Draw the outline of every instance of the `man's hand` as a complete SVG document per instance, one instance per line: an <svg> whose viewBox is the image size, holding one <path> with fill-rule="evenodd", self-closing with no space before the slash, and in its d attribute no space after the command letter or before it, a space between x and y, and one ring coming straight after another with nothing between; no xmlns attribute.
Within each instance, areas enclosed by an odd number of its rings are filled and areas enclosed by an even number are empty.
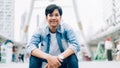
<svg viewBox="0 0 120 68"><path fill-rule="evenodd" d="M61 62L57 56L48 55L46 58L46 59L48 63L46 66L48 68L57 68L62 65L61 64L60 62Z"/></svg>

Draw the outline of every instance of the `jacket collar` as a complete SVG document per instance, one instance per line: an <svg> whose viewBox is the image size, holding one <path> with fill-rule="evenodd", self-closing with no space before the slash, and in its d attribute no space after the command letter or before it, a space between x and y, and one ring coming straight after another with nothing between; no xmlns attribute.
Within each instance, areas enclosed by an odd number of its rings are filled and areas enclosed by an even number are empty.
<svg viewBox="0 0 120 68"><path fill-rule="evenodd" d="M56 33L62 33L63 32L61 26L61 24L59 24L57 28ZM46 35L50 35L50 30L49 26L46 26L46 31L45 29Z"/></svg>

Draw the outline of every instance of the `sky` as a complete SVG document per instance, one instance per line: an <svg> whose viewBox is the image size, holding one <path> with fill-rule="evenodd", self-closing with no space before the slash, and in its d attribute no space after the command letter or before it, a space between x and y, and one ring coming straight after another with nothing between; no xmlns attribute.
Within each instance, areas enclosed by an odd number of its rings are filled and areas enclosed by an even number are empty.
<svg viewBox="0 0 120 68"><path fill-rule="evenodd" d="M96 33L100 28L101 30L101 27L105 25L104 21L103 20L103 9L102 0L77 0L79 4L79 8L77 9L79 9L79 13L80 19L83 25L84 29L86 35L90 33L92 30L92 34Z"/></svg>
<svg viewBox="0 0 120 68"><path fill-rule="evenodd" d="M89 37L94 34L100 29L101 29L101 27L105 25L103 19L102 0L76 0L79 19L81 22L83 27L83 31L86 37ZM21 17L24 13L27 13L28 16L30 6L31 0L15 0L15 39L16 41L20 41L20 37L21 37L20 33L20 29ZM64 2L60 1L59 4L57 1L56 3L61 6L66 6L68 7L63 7L63 20L73 27L73 28L75 31L79 31L79 29L77 23L74 22L77 22L73 6L73 4L72 0L64 0ZM38 10L34 10L33 13L30 23L29 30L29 38L30 38L36 28L36 15L38 14L40 17L40 22L44 22L45 19L42 18L44 18L43 14L44 16L44 9L40 9ZM41 3L37 2L34 4L36 4L35 6L45 6L50 3Z"/></svg>
<svg viewBox="0 0 120 68"><path fill-rule="evenodd" d="M21 18L22 14L26 12L25 11L29 10L30 2L30 0L15 0L15 24L14 28L16 29L14 29L15 35L14 33L15 37L14 36L15 40L16 41L20 42L20 36L21 38L20 34L20 30Z"/></svg>

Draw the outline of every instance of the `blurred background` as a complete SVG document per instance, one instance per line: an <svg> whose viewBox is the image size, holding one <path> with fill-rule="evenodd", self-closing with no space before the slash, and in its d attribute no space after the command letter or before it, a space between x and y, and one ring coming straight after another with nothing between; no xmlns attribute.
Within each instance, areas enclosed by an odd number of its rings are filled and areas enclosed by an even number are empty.
<svg viewBox="0 0 120 68"><path fill-rule="evenodd" d="M28 64L30 55L26 52L27 43L28 43L31 37L35 31L38 27L45 27L46 23L45 18L45 9L47 5L52 4L56 4L62 7L63 11L62 21L69 24L72 27L76 34L78 40L80 44L80 48L81 50L77 55L80 64L80 68L86 68L90 67L95 68L95 65L97 65L104 68L110 66L110 68L116 67L117 68L120 62L118 62L120 59L120 0L0 0L0 68L13 68L13 64L14 64L19 67L22 66L25 68L28 68ZM116 64L111 66L111 65L112 63ZM106 63L107 61L107 64L103 64Z"/></svg>

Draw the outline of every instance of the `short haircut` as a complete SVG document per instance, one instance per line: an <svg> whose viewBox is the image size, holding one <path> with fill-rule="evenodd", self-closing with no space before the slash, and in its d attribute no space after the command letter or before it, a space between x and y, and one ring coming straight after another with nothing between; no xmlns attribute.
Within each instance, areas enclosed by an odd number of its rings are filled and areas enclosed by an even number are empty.
<svg viewBox="0 0 120 68"><path fill-rule="evenodd" d="M62 15L62 8L61 7L56 5L57 4L50 4L50 6L49 4L45 10L45 14L47 17L48 14L52 14L55 9L58 9L58 11L61 17Z"/></svg>
<svg viewBox="0 0 120 68"><path fill-rule="evenodd" d="M8 39L5 41L5 44L10 43L14 44L12 43L14 42Z"/></svg>

